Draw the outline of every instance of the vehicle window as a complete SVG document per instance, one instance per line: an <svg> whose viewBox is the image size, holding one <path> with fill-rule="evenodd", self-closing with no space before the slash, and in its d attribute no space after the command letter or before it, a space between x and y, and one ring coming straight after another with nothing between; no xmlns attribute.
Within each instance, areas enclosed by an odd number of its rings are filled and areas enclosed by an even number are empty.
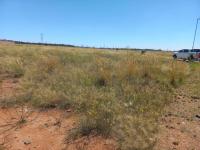
<svg viewBox="0 0 200 150"><path fill-rule="evenodd" d="M184 50L184 52L189 52L189 50Z"/></svg>
<svg viewBox="0 0 200 150"><path fill-rule="evenodd" d="M183 50L178 51L181 53L185 51Z"/></svg>
<svg viewBox="0 0 200 150"><path fill-rule="evenodd" d="M193 52L200 52L200 49L195 49L193 50L191 51Z"/></svg>

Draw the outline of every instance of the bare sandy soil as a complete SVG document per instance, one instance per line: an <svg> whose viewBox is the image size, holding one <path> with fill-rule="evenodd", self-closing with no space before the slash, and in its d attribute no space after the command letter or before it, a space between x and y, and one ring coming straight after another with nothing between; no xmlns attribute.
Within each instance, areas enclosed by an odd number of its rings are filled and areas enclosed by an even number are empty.
<svg viewBox="0 0 200 150"><path fill-rule="evenodd" d="M156 147L157 150L200 150L200 102L200 98L196 97L197 98L193 98L183 93L188 93L184 90L177 91L177 96L176 96L174 101L170 105L170 106L166 108L166 114L161 118L160 123L160 131L158 138L158 143Z"/></svg>
<svg viewBox="0 0 200 150"><path fill-rule="evenodd" d="M60 110L54 109L43 111L36 110L26 106L20 107L19 106L15 108L0 108L0 145L6 149L11 150L83 150L112 150L116 149L115 143L112 139L107 139L97 136L84 137L75 141L71 142L66 142L66 137L69 133L70 130L74 128L77 122L77 115L72 112L74 111L64 110ZM177 92L177 97L173 98L176 99L166 109L166 113L160 120L160 131L158 135L158 139L157 144L155 148L157 150L200 150L200 99L197 97L190 97L184 94L185 92L181 90ZM15 93L17 89L18 80L14 79L10 79L2 81L0 88L0 97L8 97Z"/></svg>

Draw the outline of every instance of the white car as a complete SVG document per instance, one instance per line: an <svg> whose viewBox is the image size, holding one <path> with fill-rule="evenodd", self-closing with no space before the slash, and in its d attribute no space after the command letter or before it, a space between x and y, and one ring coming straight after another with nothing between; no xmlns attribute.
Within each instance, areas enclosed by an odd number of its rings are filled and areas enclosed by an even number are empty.
<svg viewBox="0 0 200 150"><path fill-rule="evenodd" d="M173 56L174 59L178 59L189 60L193 60L194 58L194 54L197 54L194 52L192 51L194 50L184 49L182 50L181 50L177 52L174 53Z"/></svg>

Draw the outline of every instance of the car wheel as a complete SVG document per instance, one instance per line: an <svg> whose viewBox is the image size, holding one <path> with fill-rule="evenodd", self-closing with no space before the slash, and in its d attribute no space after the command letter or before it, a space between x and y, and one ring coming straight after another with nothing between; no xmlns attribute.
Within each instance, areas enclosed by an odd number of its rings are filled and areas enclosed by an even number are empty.
<svg viewBox="0 0 200 150"><path fill-rule="evenodd" d="M194 58L192 54L188 59L190 61L192 61Z"/></svg>

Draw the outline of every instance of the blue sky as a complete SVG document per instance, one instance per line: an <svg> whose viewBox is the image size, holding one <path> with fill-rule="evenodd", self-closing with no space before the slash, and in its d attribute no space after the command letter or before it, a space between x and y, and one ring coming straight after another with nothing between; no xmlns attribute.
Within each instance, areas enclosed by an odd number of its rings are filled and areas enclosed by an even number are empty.
<svg viewBox="0 0 200 150"><path fill-rule="evenodd" d="M44 42L61 43L90 46L122 47L168 49L172 49L191 48L195 25L197 17L200 17L200 0L0 0L0 38L25 41L40 42L40 33L44 33ZM200 48L200 24L197 38L196 47Z"/></svg>

